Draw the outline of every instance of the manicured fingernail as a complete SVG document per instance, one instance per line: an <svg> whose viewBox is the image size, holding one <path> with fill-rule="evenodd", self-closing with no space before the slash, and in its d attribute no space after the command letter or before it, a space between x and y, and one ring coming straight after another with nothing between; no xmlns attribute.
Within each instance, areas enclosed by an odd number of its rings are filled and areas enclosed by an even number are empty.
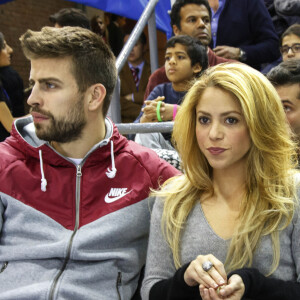
<svg viewBox="0 0 300 300"><path fill-rule="evenodd" d="M224 280L220 280L219 283L221 285L225 284L225 281Z"/></svg>

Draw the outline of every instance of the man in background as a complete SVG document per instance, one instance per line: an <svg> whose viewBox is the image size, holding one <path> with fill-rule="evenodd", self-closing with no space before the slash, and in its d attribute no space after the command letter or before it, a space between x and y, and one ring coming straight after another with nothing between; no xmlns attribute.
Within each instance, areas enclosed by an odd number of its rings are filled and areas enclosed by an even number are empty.
<svg viewBox="0 0 300 300"><path fill-rule="evenodd" d="M294 60L290 60L283 62L276 67L273 68L267 75L268 78L272 83L275 87L280 97L289 123L292 130L295 135L296 140L299 145L299 150L298 154L300 159L300 59L296 59Z"/></svg>
<svg viewBox="0 0 300 300"><path fill-rule="evenodd" d="M143 32L128 57L127 62L122 69L119 75L121 82L120 100L121 106L121 115L123 123L131 123L136 119L140 112L141 108L143 104L144 95L149 78L151 74L151 70L149 62L146 61L144 56L146 51L147 43L146 37ZM129 34L126 34L124 40L124 44L126 43L129 37Z"/></svg>

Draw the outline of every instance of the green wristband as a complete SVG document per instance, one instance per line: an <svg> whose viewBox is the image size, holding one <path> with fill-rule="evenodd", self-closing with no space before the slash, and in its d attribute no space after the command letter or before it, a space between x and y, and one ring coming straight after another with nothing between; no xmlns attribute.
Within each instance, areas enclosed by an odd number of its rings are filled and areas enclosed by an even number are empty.
<svg viewBox="0 0 300 300"><path fill-rule="evenodd" d="M158 121L161 122L162 122L161 116L160 113L160 109L162 102L163 101L158 101L156 109L157 117Z"/></svg>

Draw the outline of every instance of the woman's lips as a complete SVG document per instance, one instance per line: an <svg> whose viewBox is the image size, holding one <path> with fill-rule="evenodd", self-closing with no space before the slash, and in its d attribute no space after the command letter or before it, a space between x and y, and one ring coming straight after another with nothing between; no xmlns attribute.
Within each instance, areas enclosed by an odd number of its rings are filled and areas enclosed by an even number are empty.
<svg viewBox="0 0 300 300"><path fill-rule="evenodd" d="M216 147L209 147L211 148L207 148L207 149L211 154L216 155L220 154L227 150L228 149Z"/></svg>

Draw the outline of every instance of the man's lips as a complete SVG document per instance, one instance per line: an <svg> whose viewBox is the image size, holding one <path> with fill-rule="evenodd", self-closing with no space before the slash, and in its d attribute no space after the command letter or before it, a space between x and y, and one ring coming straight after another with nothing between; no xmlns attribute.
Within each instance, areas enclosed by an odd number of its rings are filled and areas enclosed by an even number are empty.
<svg viewBox="0 0 300 300"><path fill-rule="evenodd" d="M196 35L196 37L204 38L208 38L209 36L207 33L203 32L198 32Z"/></svg>
<svg viewBox="0 0 300 300"><path fill-rule="evenodd" d="M31 112L31 114L35 123L41 122L45 120L48 120L49 118L49 117L40 113L36 112Z"/></svg>
<svg viewBox="0 0 300 300"><path fill-rule="evenodd" d="M227 150L228 149L216 147L209 147L211 148L207 148L207 149L211 154L216 155L220 154Z"/></svg>

